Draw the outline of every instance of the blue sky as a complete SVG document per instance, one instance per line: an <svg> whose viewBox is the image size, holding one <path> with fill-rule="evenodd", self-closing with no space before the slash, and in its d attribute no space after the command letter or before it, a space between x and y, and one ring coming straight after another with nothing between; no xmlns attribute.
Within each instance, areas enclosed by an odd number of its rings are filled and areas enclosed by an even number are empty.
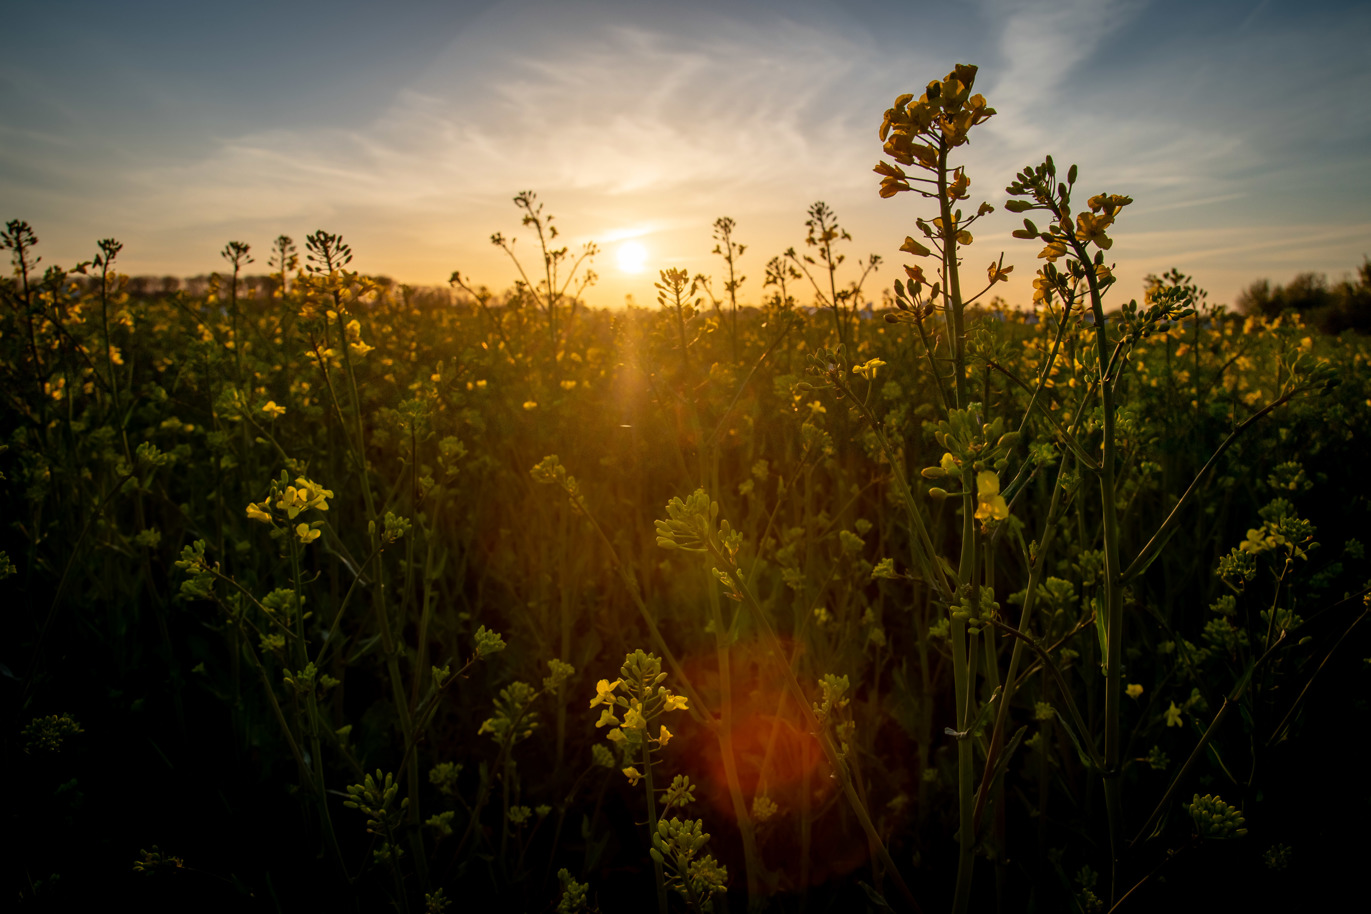
<svg viewBox="0 0 1371 914"><path fill-rule="evenodd" d="M1120 297L1137 296L1144 275L1177 266L1226 303L1255 278L1283 281L1306 269L1342 277L1371 250L1371 4L1346 2L1047 0L675 3L561 0L195 3L48 1L6 5L0 60L0 219L23 218L36 228L48 264L90 259L98 237L118 237L125 273L193 275L222 268L217 251L231 238L252 244L262 272L271 239L325 228L353 244L356 268L419 284L442 283L454 269L499 290L515 275L488 240L492 231L519 234L513 194L535 189L574 249L591 239L602 246L592 304L651 303L656 269L672 266L719 275L710 228L719 215L736 219L746 302L759 299L765 260L803 242L806 207L824 199L854 237L850 259L881 253L880 287L898 275L898 245L927 206L910 195L877 199L878 122L890 101L965 62L980 65L977 87L998 111L964 151L973 197L1000 205L1015 171L1048 155L1080 166L1082 189L1134 196L1114 233ZM1006 297L1019 302L1036 265L1036 246L1009 238L1018 220L1001 211L986 221L967 257L974 274L1001 252L1018 268ZM648 249L647 272L629 275L616 266L615 249L629 238Z"/></svg>

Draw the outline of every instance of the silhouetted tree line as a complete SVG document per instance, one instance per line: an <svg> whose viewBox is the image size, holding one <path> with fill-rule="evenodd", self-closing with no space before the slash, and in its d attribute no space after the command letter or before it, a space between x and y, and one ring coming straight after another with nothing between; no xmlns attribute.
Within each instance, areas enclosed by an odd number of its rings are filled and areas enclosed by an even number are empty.
<svg viewBox="0 0 1371 914"><path fill-rule="evenodd" d="M1286 312L1298 312L1308 326L1333 335L1349 330L1371 335L1371 258L1365 258L1353 277L1330 284L1326 275L1309 272L1299 274L1286 285L1273 285L1266 279L1255 281L1237 297L1235 305L1238 312L1273 317ZM125 289L135 298L150 298L182 292L193 298L202 295L209 290L210 276L203 274L189 278L144 276L131 276ZM454 300L451 290L443 287L412 287L396 283L388 277L379 277L380 284L405 303L421 306L452 305ZM269 295L280 283L279 276L247 275L240 278L240 292L248 297ZM1190 280L1177 273L1172 281ZM84 282L93 283L94 278L84 278Z"/></svg>
<svg viewBox="0 0 1371 914"><path fill-rule="evenodd" d="M1266 279L1255 282L1239 295L1235 305L1241 312L1272 317L1288 311L1300 313L1307 325L1330 334L1338 334L1349 329L1362 334L1371 333L1371 258L1365 258L1355 276L1330 285L1325 275L1308 272L1299 274L1286 285L1273 285Z"/></svg>
<svg viewBox="0 0 1371 914"><path fill-rule="evenodd" d="M180 292L191 298L201 297L210 290L212 274L202 274L190 277L138 275L129 277L124 288L131 298L147 300L173 295ZM399 283L387 276L371 277L383 290L387 297L398 302L419 307L451 306L458 298L451 289L443 286L412 286ZM281 286L280 274L266 275L245 274L239 277L239 295L247 300L267 298ZM70 281L86 290L98 287L98 276L69 276ZM222 287L227 289L227 278L221 278Z"/></svg>

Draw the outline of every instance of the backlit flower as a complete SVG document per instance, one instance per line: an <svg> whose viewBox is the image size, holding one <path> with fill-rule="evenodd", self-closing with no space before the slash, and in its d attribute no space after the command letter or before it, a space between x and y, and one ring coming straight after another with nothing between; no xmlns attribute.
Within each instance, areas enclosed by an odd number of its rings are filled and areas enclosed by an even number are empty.
<svg viewBox="0 0 1371 914"><path fill-rule="evenodd" d="M1009 515L1007 503L999 491L999 482L998 475L992 471L986 470L978 473L977 478L978 507L974 515L975 519L983 521L994 520L1005 520Z"/></svg>
<svg viewBox="0 0 1371 914"><path fill-rule="evenodd" d="M878 369L888 363L878 358L874 358L869 360L861 365L854 366L852 370L854 373L863 375L868 380L873 379Z"/></svg>
<svg viewBox="0 0 1371 914"><path fill-rule="evenodd" d="M611 683L607 680L601 678L596 685L597 696L591 700L589 706L592 708L599 704L608 704L612 703L612 694L614 690L623 680L617 679Z"/></svg>

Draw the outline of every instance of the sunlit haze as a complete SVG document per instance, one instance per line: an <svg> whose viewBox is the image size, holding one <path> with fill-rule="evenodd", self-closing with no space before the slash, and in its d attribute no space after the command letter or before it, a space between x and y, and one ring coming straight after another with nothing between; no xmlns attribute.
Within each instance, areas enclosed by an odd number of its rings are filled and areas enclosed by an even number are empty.
<svg viewBox="0 0 1371 914"><path fill-rule="evenodd" d="M616 257L618 266L621 271L632 274L643 272L648 258L648 252L643 245L635 241L627 241L618 246Z"/></svg>
<svg viewBox="0 0 1371 914"><path fill-rule="evenodd" d="M1131 194L1136 200L1112 233L1123 295L1138 295L1144 274L1180 267L1225 303L1255 278L1282 281L1305 269L1342 277L1371 252L1371 5L1348 2L1148 2L1129 0L919 3L770 0L748 3L565 2L240 2L227 7L145 0L118 4L48 0L7 9L0 93L0 219L24 218L36 228L46 264L90 259L100 237L121 239L123 273L194 275L223 268L217 252L231 239L250 242L262 273L271 239L321 229L342 233L356 253L355 268L414 284L443 284L453 269L497 291L512 284L514 267L488 240L494 231L520 239L515 252L529 258L537 245L511 201L517 191L535 190L570 249L599 244L591 304L651 303L658 269L722 274L710 227L721 215L736 219L742 302L759 302L766 261L805 240L805 209L823 199L853 236L848 265L874 252L886 261L867 291L876 295L898 275L899 245L928 206L911 195L877 199L878 124L895 97L968 62L980 65L977 88L999 112L962 151L974 200L1001 205L1016 170L1047 155L1079 164L1083 189ZM967 261L978 273L1003 250L1017 269L1002 293L1013 303L1025 301L1037 249L1009 237L1019 220L1000 210L983 223Z"/></svg>

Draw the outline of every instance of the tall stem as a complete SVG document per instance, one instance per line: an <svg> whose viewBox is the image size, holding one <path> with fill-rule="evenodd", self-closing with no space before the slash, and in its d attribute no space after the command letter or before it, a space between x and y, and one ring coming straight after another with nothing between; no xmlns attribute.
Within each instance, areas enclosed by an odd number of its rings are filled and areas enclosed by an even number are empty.
<svg viewBox="0 0 1371 914"><path fill-rule="evenodd" d="M1119 559L1119 538L1115 484L1116 445L1114 384L1104 374L1109 364L1108 334L1099 284L1084 244L1073 236L1072 244L1078 258L1084 264L1094 319L1099 364L1103 438L1100 474L1100 492L1103 521L1104 555L1104 584L1106 611L1105 758L1104 784L1110 834L1111 862L1110 901L1115 901L1118 875L1118 859L1122 849L1121 826L1121 781L1119 775L1123 626L1121 569Z"/></svg>
<svg viewBox="0 0 1371 914"><path fill-rule="evenodd" d="M649 842L655 847L653 843L658 831L658 826L650 740L644 732L642 744L643 779L645 784L648 815ZM663 864L655 853L652 858L656 885L659 914L668 914L668 904Z"/></svg>
<svg viewBox="0 0 1371 914"><path fill-rule="evenodd" d="M964 306L961 295L957 249L957 229L953 219L953 209L949 198L947 177L949 148L944 140L940 140L937 175L940 215L942 223L942 250L945 288L944 295L951 338L949 342L952 353L957 408L966 408L967 402L965 356Z"/></svg>

